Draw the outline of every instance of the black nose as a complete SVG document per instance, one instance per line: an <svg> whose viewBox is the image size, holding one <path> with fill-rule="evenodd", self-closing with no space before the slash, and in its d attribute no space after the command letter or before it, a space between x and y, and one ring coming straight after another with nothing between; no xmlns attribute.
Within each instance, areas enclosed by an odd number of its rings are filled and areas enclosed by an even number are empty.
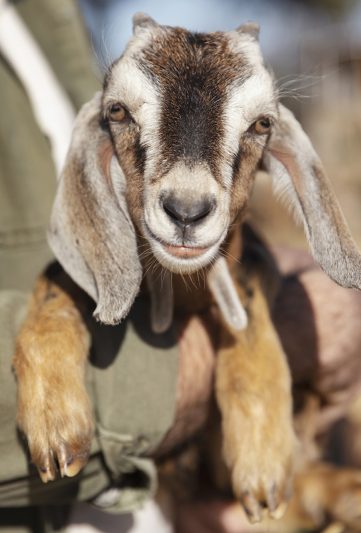
<svg viewBox="0 0 361 533"><path fill-rule="evenodd" d="M177 224L182 226L199 223L201 221L210 213L214 205L214 201L210 198L205 197L199 200L187 200L178 198L172 194L163 199L163 207L168 216Z"/></svg>

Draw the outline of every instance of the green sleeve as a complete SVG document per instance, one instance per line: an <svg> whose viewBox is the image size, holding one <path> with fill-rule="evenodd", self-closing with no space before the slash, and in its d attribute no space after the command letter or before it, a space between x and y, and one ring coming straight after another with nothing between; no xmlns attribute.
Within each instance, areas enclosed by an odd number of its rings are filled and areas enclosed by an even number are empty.
<svg viewBox="0 0 361 533"><path fill-rule="evenodd" d="M120 487L115 499L108 504L110 511L117 512L134 508L155 490L156 478L154 464L148 457L169 429L174 418L176 381L178 360L174 332L157 338L149 332L148 303L138 299L130 317L124 324L112 328L93 324L94 347L87 374L87 385L94 407L97 430L89 463L80 475L72 479L67 478L44 486L28 460L25 444L16 428L16 384L11 365L17 331L26 313L28 297L36 277L52 258L45 237L56 185L56 178L48 142L37 126L26 94L10 66L0 56L0 79L2 106L0 121L0 508L50 504L92 499L111 484ZM15 5L42 47L46 48L49 61L76 108L88 99L98 88L98 82L92 70L89 52L76 8L70 0L19 0Z"/></svg>

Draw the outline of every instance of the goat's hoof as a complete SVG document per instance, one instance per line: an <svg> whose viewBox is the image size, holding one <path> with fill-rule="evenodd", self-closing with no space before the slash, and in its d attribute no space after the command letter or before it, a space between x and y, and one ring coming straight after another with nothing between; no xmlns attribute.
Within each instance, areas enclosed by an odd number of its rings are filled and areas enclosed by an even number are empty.
<svg viewBox="0 0 361 533"><path fill-rule="evenodd" d="M27 438L31 459L38 470L41 480L46 483L60 477L74 477L86 465L90 452L93 429L93 423L90 402L83 383L74 380L68 387L69 381L65 380L56 387L51 388L37 387L22 379L18 397L18 423Z"/></svg>
<svg viewBox="0 0 361 533"><path fill-rule="evenodd" d="M63 443L56 449L54 448L41 456L37 452L32 455L34 464L36 465L41 479L44 483L55 480L59 471L60 477L73 477L77 475L87 463L90 451L90 437L87 443L85 442L83 437L81 445L77 444L70 446Z"/></svg>
<svg viewBox="0 0 361 533"><path fill-rule="evenodd" d="M87 442L83 442L75 448L74 446L72 450L69 446L62 445L60 450L60 454L58 454L58 461L61 477L73 477L77 475L80 471L87 463L90 452L90 438Z"/></svg>
<svg viewBox="0 0 361 533"><path fill-rule="evenodd" d="M249 485L255 487L247 490L242 490L237 482L233 483L235 493L237 494L240 501L251 524L261 522L267 515L273 519L281 519L284 515L287 509L288 503L290 496L290 477L286 476L287 482L283 482L277 487L274 485L269 486L262 480L255 481L257 476L253 475L253 478ZM241 486L247 485L243 479Z"/></svg>
<svg viewBox="0 0 361 533"><path fill-rule="evenodd" d="M50 454L47 454L43 459L41 463L43 463L38 468L39 475L43 483L48 483L46 482L51 481L55 480L56 476L56 469L55 464Z"/></svg>
<svg viewBox="0 0 361 533"><path fill-rule="evenodd" d="M92 431L89 429L86 434L79 434L65 442L61 440L51 442L46 437L39 439L36 445L33 444L31 434L28 434L30 452L32 461L37 468L41 479L44 483L55 480L59 475L62 477L73 477L77 475L87 463L89 457L91 444Z"/></svg>
<svg viewBox="0 0 361 533"><path fill-rule="evenodd" d="M87 463L90 452L92 434L92 430L90 427L84 434L79 433L73 437L69 437L67 443L61 438L58 439L53 433L51 441L46 435L38 437L35 445L33 441L31 432L27 432L29 444L31 459L38 471L41 479L44 483L55 480L59 475L62 477L73 477L77 475Z"/></svg>
<svg viewBox="0 0 361 533"><path fill-rule="evenodd" d="M240 498L241 503L251 524L262 522L265 508L267 510L270 517L274 519L278 519L282 518L286 511L287 507L287 495L284 495L285 500L280 497L277 502L274 495L274 490L268 490L261 492L243 492Z"/></svg>
<svg viewBox="0 0 361 533"><path fill-rule="evenodd" d="M254 446L253 452L238 459L232 469L232 484L234 492L243 506L249 520L252 523L260 522L267 517L274 519L278 519L282 518L287 509L288 502L291 496L292 476L292 458L293 452L292 448L288 449L284 446L279 450L274 450L273 453L269 449L265 450L259 449L257 454ZM267 443L263 444L267 447Z"/></svg>
<svg viewBox="0 0 361 533"><path fill-rule="evenodd" d="M227 413L223 420L223 455L231 474L231 481L234 494L241 503L251 523L259 522L266 518L280 519L285 514L288 502L291 497L293 462L296 440L291 421L289 416L279 417L278 420L267 416L266 410L259 409L257 417L246 419L242 416L242 412ZM242 428L242 434L238 433L237 427Z"/></svg>

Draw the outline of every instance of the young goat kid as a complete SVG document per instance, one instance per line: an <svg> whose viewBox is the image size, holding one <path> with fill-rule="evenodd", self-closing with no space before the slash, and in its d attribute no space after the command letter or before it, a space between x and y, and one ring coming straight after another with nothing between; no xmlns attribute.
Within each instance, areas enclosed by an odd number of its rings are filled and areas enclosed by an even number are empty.
<svg viewBox="0 0 361 533"><path fill-rule="evenodd" d="M242 235L238 225L243 222L256 171L262 165L272 174L277 192L286 194L298 218L302 221L313 255L332 279L347 287L361 287L360 271L361 261L313 146L292 113L279 103L272 75L265 67L259 46L257 25L247 24L232 32L199 34L156 24L151 18L139 14L134 20L134 35L122 57L112 65L101 92L79 112L66 165L60 180L49 232L51 247L66 272L97 302L95 317L106 324L116 324L126 316L140 287L143 269L155 268L155 273L147 279L153 299L153 328L161 332L171 323L173 307L192 314L210 307L213 295L224 317L218 349L216 377L216 394L222 418L224 460L230 472L233 489L253 520L259 518L261 505L267 507L271 516L279 516L289 493L295 449L289 368L269 315L267 300L256 273L249 279L253 294L248 306L248 328L241 332L246 316L235 295L244 300L245 292L236 279L237 260L242 253ZM27 437L31 454L44 482L55 478L55 459L62 475L74 476L87 461L94 426L83 377L90 342L73 300L57 286L40 278L33 299L30 312L19 337L14 364L18 380L19 401L18 422ZM208 274L209 288L199 289L193 298L184 291L187 277L202 269ZM72 356L65 364L56 354L68 352L62 343L70 343ZM159 271L163 275L164 295L159 299ZM226 255L229 270L223 268Z"/></svg>

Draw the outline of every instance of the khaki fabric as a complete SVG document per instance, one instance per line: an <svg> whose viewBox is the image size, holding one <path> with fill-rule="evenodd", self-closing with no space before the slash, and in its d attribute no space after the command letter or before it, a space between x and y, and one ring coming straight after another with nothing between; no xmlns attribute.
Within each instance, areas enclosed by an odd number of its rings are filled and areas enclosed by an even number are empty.
<svg viewBox="0 0 361 533"><path fill-rule="evenodd" d="M83 103L91 98L101 85L101 78L91 58L88 40L76 2L72 0L17 0L14 4L17 10L43 51L60 83L67 93L76 110L79 110Z"/></svg>
<svg viewBox="0 0 361 533"><path fill-rule="evenodd" d="M0 78L1 96L3 103L0 118L0 290L13 288L31 290L35 277L52 257L46 242L45 232L56 187L55 172L47 140L40 131L36 123L27 97L11 69L3 60L0 64Z"/></svg>
<svg viewBox="0 0 361 533"><path fill-rule="evenodd" d="M48 140L39 129L34 117L27 95L10 66L0 57L0 83L2 103L0 120L0 288L30 289L37 274L50 259L51 254L46 242L45 233L49 218L56 185L56 177ZM66 91L75 109L78 110L82 104L89 100L100 87L89 52L89 46L76 4L71 0L18 0L14 5L41 48L59 81Z"/></svg>
<svg viewBox="0 0 361 533"><path fill-rule="evenodd" d="M29 461L25 443L16 428L16 384L11 365L17 331L25 315L29 295L35 278L52 258L45 235L56 185L55 173L48 142L37 126L26 94L10 66L0 57L0 85L2 104L0 119L0 531L46 531L45 521L39 522L40 511L30 521L29 512L19 509L30 506L67 505L74 500L91 500L109 486L118 487L113 500L105 502L109 511L118 512L134 509L155 491L156 474L153 462L147 456L168 431L174 419L176 382L178 359L174 331L156 337L149 330L148 302L138 298L129 318L120 326L108 327L93 323L93 347L87 374L87 385L93 404L97 428L89 464L77 478L61 480L43 485ZM86 39L75 4L69 0L19 0L14 5L44 50L49 61L76 109L91 97L98 88L98 82L93 72ZM24 525L16 528L16 517L25 520ZM15 514L5 509L18 508Z"/></svg>
<svg viewBox="0 0 361 533"><path fill-rule="evenodd" d="M102 326L93 322L93 335L94 343L87 375L88 391L92 400L97 428L92 447L92 457L83 472L74 479L67 478L44 485L41 481L35 469L29 462L26 449L26 444L16 428L16 383L11 364L17 331L26 314L28 295L18 291L0 291L0 325L2 333L0 337L0 424L0 508L33 505L66 504L76 499L81 501L93 498L110 485L122 487L117 496L106 508L114 512L134 509L153 493L156 487L156 478L153 463L147 456L160 441L173 422L175 405L175 382L177 371L177 352L175 348L173 331L163 335L153 335L148 328L147 302L138 299L127 321L116 327Z"/></svg>

